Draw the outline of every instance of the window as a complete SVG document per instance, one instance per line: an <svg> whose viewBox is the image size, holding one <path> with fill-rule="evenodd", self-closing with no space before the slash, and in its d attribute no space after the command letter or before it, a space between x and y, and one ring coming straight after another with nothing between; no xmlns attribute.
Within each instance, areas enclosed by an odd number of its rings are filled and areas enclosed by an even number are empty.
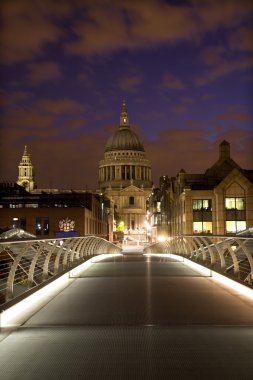
<svg viewBox="0 0 253 380"><path fill-rule="evenodd" d="M20 228L24 230L26 229L26 219L24 218L20 218Z"/></svg>
<svg viewBox="0 0 253 380"><path fill-rule="evenodd" d="M198 200L193 200L193 210L197 210L212 211L212 203L211 199L196 199Z"/></svg>
<svg viewBox="0 0 253 380"><path fill-rule="evenodd" d="M36 217L36 235L49 235L49 218L47 217Z"/></svg>
<svg viewBox="0 0 253 380"><path fill-rule="evenodd" d="M135 204L135 200L133 196L130 196L129 199L129 205L134 205Z"/></svg>
<svg viewBox="0 0 253 380"><path fill-rule="evenodd" d="M25 230L26 228L26 218L22 218L14 217L12 220L12 228L19 228Z"/></svg>
<svg viewBox="0 0 253 380"><path fill-rule="evenodd" d="M245 198L240 198L234 197L236 198L226 198L225 201L225 206L227 210L235 209L236 210L245 210Z"/></svg>
<svg viewBox="0 0 253 380"><path fill-rule="evenodd" d="M200 234L198 233L203 233L207 234L212 233L212 200L210 199L197 199L192 201L193 217L193 233Z"/></svg>
<svg viewBox="0 0 253 380"><path fill-rule="evenodd" d="M41 235L41 228L42 230L41 223L41 217L36 217L36 235Z"/></svg>
<svg viewBox="0 0 253 380"><path fill-rule="evenodd" d="M206 222L200 221L202 222L193 222L193 230L194 234L203 234L201 233L211 234L212 232L212 222Z"/></svg>
<svg viewBox="0 0 253 380"><path fill-rule="evenodd" d="M236 233L246 229L246 215L245 198L243 197L228 197L226 198L225 198L226 220L226 233Z"/></svg>
<svg viewBox="0 0 253 380"><path fill-rule="evenodd" d="M246 229L246 221L226 221L226 233L232 233L230 234L236 233L242 231Z"/></svg>
<svg viewBox="0 0 253 380"><path fill-rule="evenodd" d="M47 217L43 218L43 227L44 235L48 235L49 233L49 219L50 218Z"/></svg>

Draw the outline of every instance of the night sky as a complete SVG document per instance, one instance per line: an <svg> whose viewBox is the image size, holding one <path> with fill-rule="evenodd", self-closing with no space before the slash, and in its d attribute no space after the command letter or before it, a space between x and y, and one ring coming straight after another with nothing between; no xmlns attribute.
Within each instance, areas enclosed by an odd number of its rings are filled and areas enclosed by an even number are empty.
<svg viewBox="0 0 253 380"><path fill-rule="evenodd" d="M0 181L17 181L18 165L24 150L24 144L28 147L35 170L38 188L50 188L95 189L98 185L98 161L103 158L104 146L110 135L118 128L122 102L125 98L131 127L143 142L147 156L151 160L154 184L158 185L158 178L163 175L175 176L182 168L189 173L202 173L218 159L219 143L224 139L230 142L232 158L244 169L253 169L253 110L252 106L253 64L253 31L252 24L253 2L245 0L221 0L157 1L125 0L121 1L93 0L31 0L4 0L1 6L2 19L1 48L1 91L3 107L1 133L1 168Z"/></svg>

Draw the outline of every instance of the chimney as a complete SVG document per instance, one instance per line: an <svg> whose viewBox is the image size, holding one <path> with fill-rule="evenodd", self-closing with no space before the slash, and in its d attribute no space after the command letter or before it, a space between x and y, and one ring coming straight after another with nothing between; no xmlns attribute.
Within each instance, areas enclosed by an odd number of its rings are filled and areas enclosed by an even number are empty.
<svg viewBox="0 0 253 380"><path fill-rule="evenodd" d="M230 144L225 140L224 140L220 143L219 150L219 159L221 160L230 159Z"/></svg>

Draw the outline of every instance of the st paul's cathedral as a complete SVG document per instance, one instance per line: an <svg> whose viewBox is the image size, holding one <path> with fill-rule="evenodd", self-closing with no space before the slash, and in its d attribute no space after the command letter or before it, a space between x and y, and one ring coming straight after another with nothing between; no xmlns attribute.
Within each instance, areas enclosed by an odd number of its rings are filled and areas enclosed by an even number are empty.
<svg viewBox="0 0 253 380"><path fill-rule="evenodd" d="M125 236L128 235L134 239L143 240L149 226L147 210L147 204L152 192L151 167L151 162L146 157L145 150L142 143L136 133L131 129L128 116L125 102L123 103L118 129L115 132L107 141L104 152L104 157L99 163L99 186L101 191L106 197L110 199L111 209L111 213L114 214L114 221L117 225L114 229L124 231Z"/></svg>

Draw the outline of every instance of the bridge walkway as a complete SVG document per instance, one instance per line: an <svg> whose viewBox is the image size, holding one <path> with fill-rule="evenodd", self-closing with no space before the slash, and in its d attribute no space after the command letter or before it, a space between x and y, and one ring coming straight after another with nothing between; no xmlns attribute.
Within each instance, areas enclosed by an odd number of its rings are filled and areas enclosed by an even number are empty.
<svg viewBox="0 0 253 380"><path fill-rule="evenodd" d="M252 379L253 371L253 302L231 290L219 285L210 277L206 277L175 259L129 253L97 262L73 279L68 286L33 315L28 318L24 324L8 334L4 335L0 344L0 358L1 380L75 379L100 380L125 379L134 380L153 379Z"/></svg>

